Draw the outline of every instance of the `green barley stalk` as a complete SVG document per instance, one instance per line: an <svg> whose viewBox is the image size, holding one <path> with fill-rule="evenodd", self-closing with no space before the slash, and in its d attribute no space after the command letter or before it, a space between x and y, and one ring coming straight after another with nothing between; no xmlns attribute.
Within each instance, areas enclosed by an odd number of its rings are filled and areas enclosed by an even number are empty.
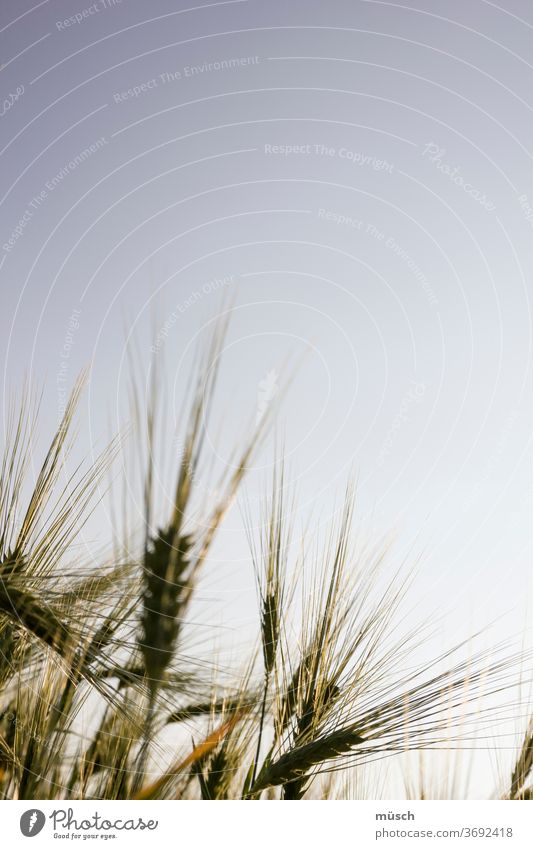
<svg viewBox="0 0 533 849"><path fill-rule="evenodd" d="M364 739L356 729L349 728L338 730L304 745L296 747L268 765L252 786L251 793L259 793L271 786L282 785L297 781L305 777L313 768L330 760L352 752L354 748L364 742Z"/></svg>
<svg viewBox="0 0 533 849"><path fill-rule="evenodd" d="M276 664L278 647L281 635L281 622L284 603L284 580L287 569L287 560L291 534L291 529L286 522L286 507L284 493L284 473L282 463L278 474L278 465L275 461L271 503L267 504L262 536L260 554L253 553L255 570L259 587L260 605L261 642L263 658L264 681L255 758L251 776L251 784L254 783L261 750L271 678Z"/></svg>
<svg viewBox="0 0 533 849"><path fill-rule="evenodd" d="M533 721L532 719L526 734L518 757L512 773L510 790L509 795L509 799L526 799L531 791L530 788L526 788L526 784L530 776L533 775Z"/></svg>

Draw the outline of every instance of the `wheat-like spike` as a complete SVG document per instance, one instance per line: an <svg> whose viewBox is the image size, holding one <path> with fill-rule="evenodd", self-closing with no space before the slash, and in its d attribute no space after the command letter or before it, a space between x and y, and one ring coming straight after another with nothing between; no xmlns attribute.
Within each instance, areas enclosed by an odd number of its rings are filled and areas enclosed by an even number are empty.
<svg viewBox="0 0 533 849"><path fill-rule="evenodd" d="M193 771L199 782L201 797L204 801L229 799L229 790L236 771L238 769L241 753L238 746L232 745L231 731L207 759L205 763L199 760L193 767Z"/></svg>
<svg viewBox="0 0 533 849"><path fill-rule="evenodd" d="M146 676L152 691L156 690L172 658L179 630L179 618L182 594L186 583L186 574L189 563L188 557L191 545L191 538L184 536L175 541L175 530L172 526L154 539L146 551L143 574L144 578L142 625L142 635L140 641L140 647L144 660Z"/></svg>
<svg viewBox="0 0 533 849"><path fill-rule="evenodd" d="M232 791L232 785L239 773L243 758L247 750L247 739L238 733L240 729L236 731L231 731L214 752L203 773L201 785L202 798L208 800L223 800L234 798Z"/></svg>
<svg viewBox="0 0 533 849"><path fill-rule="evenodd" d="M0 464L0 558L5 559L10 551L15 547L17 534L17 519L22 488L30 457L30 435L35 414L34 405L31 405L27 386L24 386L21 400L17 405L13 398L7 408L4 434L4 447Z"/></svg>
<svg viewBox="0 0 533 849"><path fill-rule="evenodd" d="M202 798L209 800L222 799L227 798L227 784L231 780L232 772L232 764L228 757L227 747L224 742L214 754L208 766L206 775L202 785Z"/></svg>
<svg viewBox="0 0 533 849"><path fill-rule="evenodd" d="M510 799L524 798L525 791L524 786L528 778L533 772L533 723L530 723L530 727L526 735L511 777Z"/></svg>
<svg viewBox="0 0 533 849"><path fill-rule="evenodd" d="M284 475L283 464L279 473L275 464L270 511L266 518L264 536L262 543L263 554L262 558L264 577L260 589L262 600L261 620L263 653L265 676L268 681L275 665L278 646L281 634L281 612L284 600L284 580L287 564L287 557L291 533L291 528L286 526L285 518Z"/></svg>
<svg viewBox="0 0 533 849"><path fill-rule="evenodd" d="M266 769L261 773L252 788L252 793L261 792L270 786L281 785L304 777L315 767L320 764L352 751L354 747L365 742L359 731L353 728L344 728L324 736L304 745L295 748L268 765Z"/></svg>
<svg viewBox="0 0 533 849"><path fill-rule="evenodd" d="M166 724L184 722L196 717L207 716L211 716L225 712L228 713L233 713L239 710L247 710L257 704L258 698L257 694L252 692L248 693L242 693L235 697L229 697L216 699L211 701L192 703L174 711L167 717Z"/></svg>
<svg viewBox="0 0 533 849"><path fill-rule="evenodd" d="M270 675L274 666L280 633L279 593L275 592L270 592L264 596L263 601L261 618L262 642L265 672L266 677Z"/></svg>
<svg viewBox="0 0 533 849"><path fill-rule="evenodd" d="M10 585L0 578L0 612L9 618L15 625L19 626L63 655L73 649L74 643L73 635L65 622L60 619L50 607L26 590Z"/></svg>
<svg viewBox="0 0 533 849"><path fill-rule="evenodd" d="M17 537L16 551L25 551L41 519L42 513L57 482L65 460L65 456L69 451L68 438L70 434L75 412L86 380L85 372L78 379L67 402L61 422L53 438L39 473Z"/></svg>

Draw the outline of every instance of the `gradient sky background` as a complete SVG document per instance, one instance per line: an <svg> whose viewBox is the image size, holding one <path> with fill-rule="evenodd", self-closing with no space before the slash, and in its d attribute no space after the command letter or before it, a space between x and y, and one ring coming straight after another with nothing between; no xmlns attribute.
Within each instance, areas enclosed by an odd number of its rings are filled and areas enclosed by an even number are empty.
<svg viewBox="0 0 533 849"><path fill-rule="evenodd" d="M81 444L91 454L126 420L127 400L126 338L132 333L148 366L156 311L157 354L167 363L169 433L180 420L180 397L197 338L205 339L225 294L235 300L211 428L212 450L222 465L265 393L273 397L293 363L301 362L280 416L302 520L310 514L325 522L336 510L350 468L358 475L359 518L377 534L396 533L396 558L423 555L411 600L418 609L446 614L443 643L460 638L498 618L490 639L513 636L531 643L527 609L531 594L533 487L531 324L533 229L533 9L527 0L401 3L354 0L324 2L238 0L194 5L169 0L85 2L2 0L0 18L2 78L0 251L3 394L28 376L44 388L43 433L58 424L63 377L70 386L83 365L92 364L91 384L83 400ZM255 617L253 583L239 510L233 511L216 553L222 570L211 592L231 603L242 625ZM249 482L249 499L264 491L273 453L266 447ZM88 549L106 536L107 514L102 510L87 536ZM93 152L76 165L76 155L98 142ZM166 492L168 466L161 466L161 490ZM65 176L50 190L46 185L64 169ZM237 68L214 65L246 58Z"/></svg>

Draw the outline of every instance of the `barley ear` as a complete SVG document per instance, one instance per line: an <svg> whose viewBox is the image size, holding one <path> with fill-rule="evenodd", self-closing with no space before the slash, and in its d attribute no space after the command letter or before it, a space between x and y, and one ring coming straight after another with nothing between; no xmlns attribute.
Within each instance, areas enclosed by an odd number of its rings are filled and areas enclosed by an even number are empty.
<svg viewBox="0 0 533 849"><path fill-rule="evenodd" d="M270 786L283 785L296 780L300 780L309 774L311 770L325 762L351 752L353 748L365 742L359 731L352 728L345 728L324 736L304 745L296 747L271 763L258 777L252 788L252 792L259 792Z"/></svg>

